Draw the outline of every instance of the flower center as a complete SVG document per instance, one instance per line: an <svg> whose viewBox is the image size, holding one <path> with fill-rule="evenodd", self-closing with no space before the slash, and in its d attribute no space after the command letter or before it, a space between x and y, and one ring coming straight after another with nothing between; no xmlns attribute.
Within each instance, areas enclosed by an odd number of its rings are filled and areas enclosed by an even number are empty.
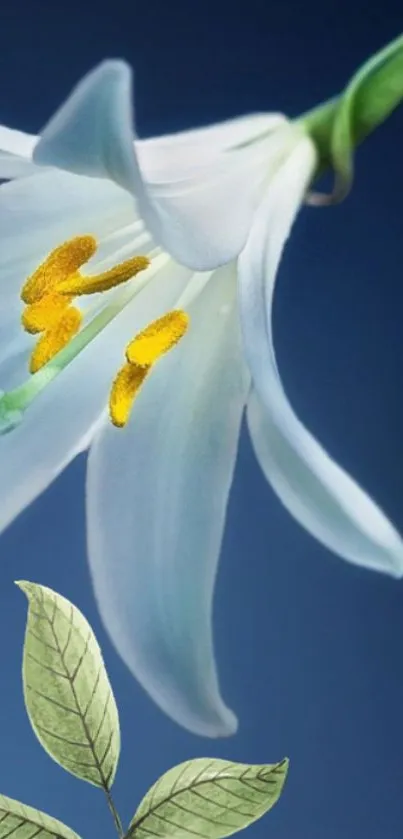
<svg viewBox="0 0 403 839"><path fill-rule="evenodd" d="M76 297L108 291L126 282L151 266L150 259L144 255L135 256L102 273L84 276L79 269L97 252L97 241L90 234L75 237L56 248L23 284L21 298L25 305L21 320L24 331L39 337L30 357L29 369L33 376L29 381L12 391L0 395L0 433L6 433L18 424L24 411L40 391L81 352L84 347L116 316L133 297L131 293L105 307L80 331L84 315L73 302ZM112 383L109 400L109 411L112 424L122 428L128 421L133 403L146 377L158 359L176 345L188 329L188 317L185 312L179 310L169 312L149 325L127 345L125 362ZM166 263L167 256L156 257L155 263Z"/></svg>
<svg viewBox="0 0 403 839"><path fill-rule="evenodd" d="M21 300L27 304L22 316L22 324L25 330L32 334L43 333L31 355L29 368L31 373L35 373L51 360L60 350L67 346L79 330L82 322L82 312L71 303L75 297L107 291L132 278L141 271L149 267L150 261L146 256L136 256L103 273L91 276L83 276L79 270L97 251L97 243L93 236L85 235L75 237L56 248L26 281L21 292Z"/></svg>

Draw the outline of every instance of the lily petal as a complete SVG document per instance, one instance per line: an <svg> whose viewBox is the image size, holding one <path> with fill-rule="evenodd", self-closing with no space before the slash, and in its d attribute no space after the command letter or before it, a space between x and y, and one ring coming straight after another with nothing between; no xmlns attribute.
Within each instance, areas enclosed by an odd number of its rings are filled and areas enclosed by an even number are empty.
<svg viewBox="0 0 403 839"><path fill-rule="evenodd" d="M183 131L172 134L149 138L142 140L136 138L135 147L143 176L148 183L158 183L182 181L187 177L194 178L194 172L212 162L219 154L233 150L268 136L279 128L285 127L288 122L285 115L274 113L244 116L201 128Z"/></svg>
<svg viewBox="0 0 403 839"><path fill-rule="evenodd" d="M106 426L95 439L89 454L87 496L89 554L91 574L102 620L117 650L133 674L164 712L193 733L212 737L228 735L236 730L236 719L221 699L214 659L211 622L212 598L230 488L235 464L241 419L249 383L243 372L236 308L234 268L218 270L189 308L191 328L179 346L158 363L137 399L128 426L121 431Z"/></svg>
<svg viewBox="0 0 403 839"><path fill-rule="evenodd" d="M189 280L190 272L171 263L159 272L125 309L81 353L67 368L38 395L23 416L21 423L10 433L0 437L1 480L0 485L0 532L47 487L76 455L88 446L93 432L104 412L111 383L124 355L124 347L134 334L173 305ZM8 376L16 375L10 358ZM20 363L16 355L14 365Z"/></svg>
<svg viewBox="0 0 403 839"><path fill-rule="evenodd" d="M38 137L17 130L11 129L5 126L0 126L0 179L9 179L21 177L31 174L38 168L32 161L32 155L33 149Z"/></svg>
<svg viewBox="0 0 403 839"><path fill-rule="evenodd" d="M231 129L204 131L205 152L201 153L201 142L192 142L193 156L189 147L184 156L182 142L177 143L167 156L165 169L161 169L161 155L157 155L159 143L166 148L167 140L153 140L151 147L151 165L145 165L145 173L140 168L133 139L131 99L131 71L123 61L106 61L83 79L44 130L34 152L35 161L44 165L60 167L79 174L110 178L136 196L139 210L154 239L177 260L195 270L208 270L228 262L239 254L246 241L254 211L261 195L262 182L268 177L272 160L277 160L289 138L288 130L283 140L283 120L269 117L267 124L267 138L252 147L248 146L245 127L234 126L233 143L244 147L225 152ZM257 126L252 119L249 138L250 142L256 137ZM146 146L143 142L140 153L143 164L147 159ZM159 164L153 178L152 161L158 156ZM177 164L185 156L185 165ZM259 131L263 125L259 117ZM190 166L192 156L195 165Z"/></svg>
<svg viewBox="0 0 403 839"><path fill-rule="evenodd" d="M307 138L294 153L278 175L260 209L247 246L240 259L239 272L245 346L256 389L248 404L248 422L254 448L263 472L288 510L309 532L330 549L351 562L399 577L403 575L403 544L399 535L378 507L330 457L296 417L285 395L276 366L271 323L275 279L283 248L311 177L315 163L315 152Z"/></svg>

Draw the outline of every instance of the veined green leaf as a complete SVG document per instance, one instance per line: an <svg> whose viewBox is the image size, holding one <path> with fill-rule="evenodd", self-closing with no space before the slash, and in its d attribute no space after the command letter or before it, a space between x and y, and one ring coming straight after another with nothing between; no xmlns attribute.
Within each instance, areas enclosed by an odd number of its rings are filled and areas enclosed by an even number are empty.
<svg viewBox="0 0 403 839"><path fill-rule="evenodd" d="M78 835L71 829L56 819L42 812L3 795L0 795L0 839L5 839L13 833L14 839L37 839L79 839Z"/></svg>
<svg viewBox="0 0 403 839"><path fill-rule="evenodd" d="M99 646L91 628L81 612L66 599L49 588L20 580L18 584L28 597L29 605L23 660L23 680L25 704L33 728L41 744L54 760L75 776L108 790L114 781L120 750L120 734L118 712Z"/></svg>
<svg viewBox="0 0 403 839"><path fill-rule="evenodd" d="M150 836L180 838L187 834L207 839L222 839L246 827L274 806L282 791L288 769L288 759L272 765L251 765L232 763L217 759L195 759L176 766L161 777L151 788L142 801L129 827L128 836L139 839L150 839Z"/></svg>

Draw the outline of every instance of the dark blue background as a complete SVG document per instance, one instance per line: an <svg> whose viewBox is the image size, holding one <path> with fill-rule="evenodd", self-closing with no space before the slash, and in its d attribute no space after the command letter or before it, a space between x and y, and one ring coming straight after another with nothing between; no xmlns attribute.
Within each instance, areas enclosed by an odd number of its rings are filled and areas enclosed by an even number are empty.
<svg viewBox="0 0 403 839"><path fill-rule="evenodd" d="M0 635L1 675L0 712L0 791L42 808L71 824L83 838L112 836L112 826L100 792L66 774L43 753L28 725L22 701L20 671L26 604L12 579L26 578L49 585L74 601L92 622L102 645L121 712L123 748L115 795L125 821L150 783L172 764L193 756L214 755L249 762L273 761L288 753L293 764L281 804L248 834L256 839L399 839L403 822L403 584L346 565L319 546L290 519L261 477L245 433L242 444L219 577L215 617L217 644L224 693L240 717L239 734L231 740L211 742L194 737L176 727L151 704L119 660L101 628L90 587L85 557L83 500L84 458L80 458L1 538ZM279 109L295 116L338 91L357 65L401 30L403 19L401 0L385 0L372 6L367 0L236 0L134 0L102 4L4 0L0 17L0 122L37 132L82 74L106 57L126 57L136 68L138 130L143 136L200 124L254 110ZM402 335L403 305L403 108L360 149L354 193L338 209L303 211L283 262L277 295L275 324L279 363L290 396L302 418L334 455L375 496L403 532L403 346Z"/></svg>

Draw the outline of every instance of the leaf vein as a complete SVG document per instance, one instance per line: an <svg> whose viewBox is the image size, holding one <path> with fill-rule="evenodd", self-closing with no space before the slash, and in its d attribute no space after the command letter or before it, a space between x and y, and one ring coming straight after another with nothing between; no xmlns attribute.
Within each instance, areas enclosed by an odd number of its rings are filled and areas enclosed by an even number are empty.
<svg viewBox="0 0 403 839"><path fill-rule="evenodd" d="M180 804L176 799L173 803L173 806L177 807L183 812L196 818L200 820L205 821L210 824L216 824L233 829L234 825L225 821L223 821L217 817L210 817L204 814L197 814L193 811ZM220 808L225 810L228 808L224 808ZM205 801L208 799L204 799Z"/></svg>
<svg viewBox="0 0 403 839"><path fill-rule="evenodd" d="M104 752L103 756L99 759L99 763L102 768L103 766L105 761L110 751L112 745L114 733L113 729L112 731L111 729L108 739L106 747L104 750Z"/></svg>
<svg viewBox="0 0 403 839"><path fill-rule="evenodd" d="M60 650L60 654L66 670L69 676L69 679L71 679L71 676L65 663L64 658L71 640L72 635L74 626L74 612L73 607L74 606L70 605L70 609L69 624L68 628L67 637L64 645L63 650ZM56 602L56 596L55 599Z"/></svg>
<svg viewBox="0 0 403 839"><path fill-rule="evenodd" d="M235 814L236 815L245 815L245 817L254 818L255 814L241 812L237 809L240 805L239 801L242 803L255 803L247 799L237 797L237 803L233 805L221 804L204 795L198 790L192 790L192 795L199 798L204 802L211 805L212 803L221 810L223 814L227 811ZM233 794L230 790L225 790L226 794ZM225 789L220 787L223 791Z"/></svg>
<svg viewBox="0 0 403 839"><path fill-rule="evenodd" d="M77 741L71 740L61 735L55 733L40 724L36 723L36 728L43 733L74 747L76 746L82 748L91 748L89 743L84 743Z"/></svg>
<svg viewBox="0 0 403 839"><path fill-rule="evenodd" d="M227 787L220 784L218 779L214 781L216 786L227 794L231 795L236 798L240 801L245 803L249 803L253 805L256 804L255 800L247 796L242 795ZM232 777L230 780L234 780Z"/></svg>
<svg viewBox="0 0 403 839"><path fill-rule="evenodd" d="M83 720L86 720L87 715L89 711L93 700L97 692L98 688L103 667L103 662L101 661L90 697L85 710L83 713Z"/></svg>
<svg viewBox="0 0 403 839"><path fill-rule="evenodd" d="M66 712L79 716L79 712L74 709L64 705L64 704L59 702L37 690L37 689L27 683L26 688L34 693L40 697L44 700L60 708Z"/></svg>
<svg viewBox="0 0 403 839"><path fill-rule="evenodd" d="M50 666L45 664L38 659L31 653L27 650L26 656L36 664L42 668L50 672L57 677L67 679L66 675L56 670Z"/></svg>
<svg viewBox="0 0 403 839"><path fill-rule="evenodd" d="M4 815L0 818L0 824L9 817L9 812L8 811L4 811ZM0 807L0 811L4 808Z"/></svg>
<svg viewBox="0 0 403 839"><path fill-rule="evenodd" d="M94 736L93 743L95 748L96 743L102 729L103 724L105 720L109 704L112 697L112 691L109 687L108 695L106 699L103 711L99 725L97 730Z"/></svg>
<svg viewBox="0 0 403 839"><path fill-rule="evenodd" d="M243 778L241 783L248 788L260 794L266 794L267 790L263 789L260 787L255 786L252 780ZM265 781L259 781L267 786L277 785L277 781L274 779L270 779L269 778Z"/></svg>
<svg viewBox="0 0 403 839"><path fill-rule="evenodd" d="M40 826L38 827L37 827L35 831L27 837L24 837L24 839L33 839L39 835L43 830L44 829Z"/></svg>
<svg viewBox="0 0 403 839"><path fill-rule="evenodd" d="M90 629L84 647L77 664L71 676L72 682L74 682L87 653L89 649L89 643L92 637L92 633Z"/></svg>
<svg viewBox="0 0 403 839"><path fill-rule="evenodd" d="M30 636L32 636L35 640L39 642L44 646L49 649L53 652L58 652L57 648L51 644L46 641L38 635L30 628L29 631Z"/></svg>
<svg viewBox="0 0 403 839"><path fill-rule="evenodd" d="M20 819L20 820L19 824L15 825L10 831L2 836L2 839L6 839L10 836L24 824L24 820L19 816L14 816L14 814L10 813L10 816Z"/></svg>
<svg viewBox="0 0 403 839"><path fill-rule="evenodd" d="M155 818L178 829L196 836L202 837L202 839L206 839L205 833L200 832L190 828L191 827L183 827L175 821L170 820L167 816L155 812L152 814L152 818Z"/></svg>

